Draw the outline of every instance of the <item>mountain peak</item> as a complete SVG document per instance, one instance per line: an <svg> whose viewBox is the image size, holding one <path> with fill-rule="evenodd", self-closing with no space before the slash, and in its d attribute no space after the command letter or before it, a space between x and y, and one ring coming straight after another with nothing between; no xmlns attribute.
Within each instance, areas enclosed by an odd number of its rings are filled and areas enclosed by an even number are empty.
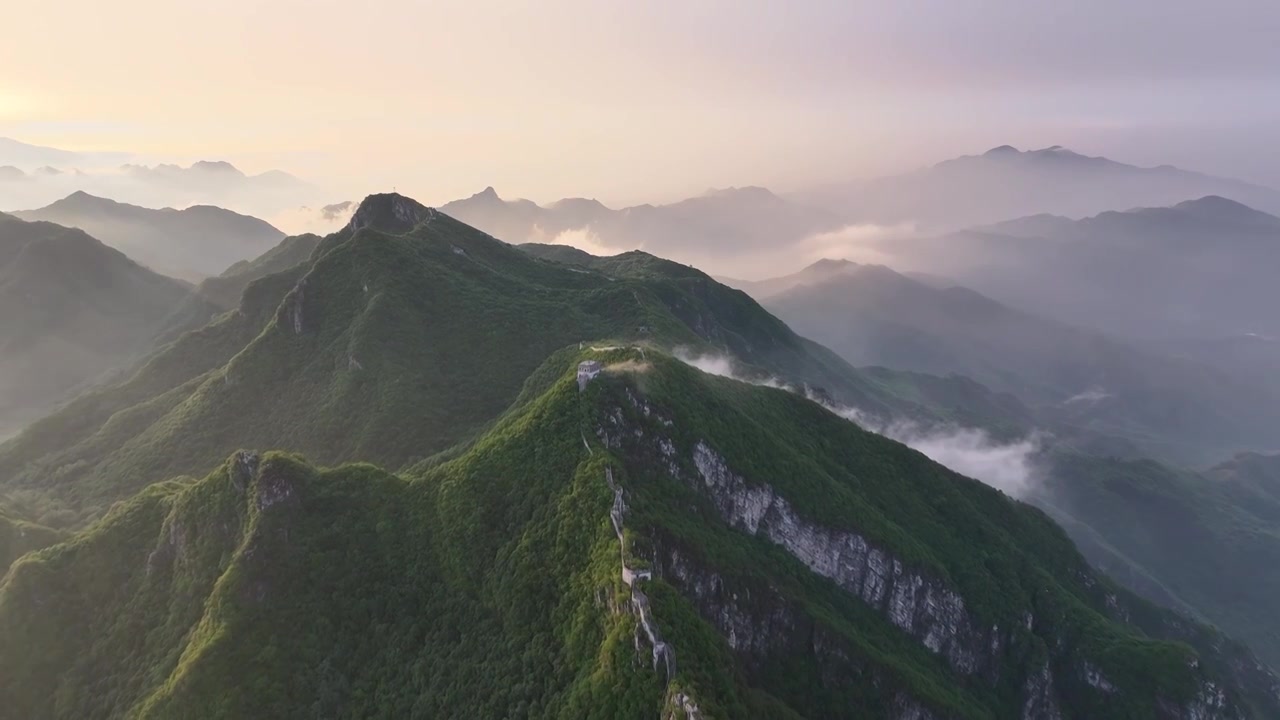
<svg viewBox="0 0 1280 720"><path fill-rule="evenodd" d="M204 172L234 175L242 176L243 174L238 168L226 161L206 161L202 160L192 164L190 168L192 170Z"/></svg>
<svg viewBox="0 0 1280 720"><path fill-rule="evenodd" d="M834 272L857 266L859 264L845 259L827 258L823 258L806 267L803 272L813 271L820 272Z"/></svg>
<svg viewBox="0 0 1280 720"><path fill-rule="evenodd" d="M1021 154L1017 148L1010 145L1000 145L1002 146L995 147L985 152L983 155L989 157Z"/></svg>
<svg viewBox="0 0 1280 720"><path fill-rule="evenodd" d="M82 190L78 190L53 203L48 207L63 210L92 210L115 207L123 204L111 199L93 195Z"/></svg>
<svg viewBox="0 0 1280 720"><path fill-rule="evenodd" d="M1275 224L1280 224L1280 219L1231 199L1216 195L1209 195L1196 199L1182 202L1175 205L1175 209L1199 218L1218 221Z"/></svg>
<svg viewBox="0 0 1280 720"><path fill-rule="evenodd" d="M369 227L385 232L400 233L407 232L419 224L434 217L436 211L412 199L396 193L384 193L367 196L360 204L351 217L347 227L353 231Z"/></svg>
<svg viewBox="0 0 1280 720"><path fill-rule="evenodd" d="M1208 195L1203 197L1178 203L1174 207L1189 211L1222 213L1227 212L1254 212L1253 209L1241 203L1219 195Z"/></svg>
<svg viewBox="0 0 1280 720"><path fill-rule="evenodd" d="M777 198L776 196L770 189L760 186L740 186L742 187L712 188L704 192L704 197L741 198L752 200L765 200Z"/></svg>
<svg viewBox="0 0 1280 720"><path fill-rule="evenodd" d="M550 204L550 208L580 208L603 209L607 208L600 201L594 198L576 197L568 197L556 201Z"/></svg>

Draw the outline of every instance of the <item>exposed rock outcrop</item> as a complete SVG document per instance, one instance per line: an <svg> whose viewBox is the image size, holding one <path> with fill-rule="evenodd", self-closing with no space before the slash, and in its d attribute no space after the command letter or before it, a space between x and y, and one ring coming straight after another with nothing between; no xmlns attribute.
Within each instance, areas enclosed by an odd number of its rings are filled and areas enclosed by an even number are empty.
<svg viewBox="0 0 1280 720"><path fill-rule="evenodd" d="M373 194L365 198L352 215L347 227L350 231L355 232L367 228L393 233L406 233L421 223L428 222L436 217L437 211L425 206L410 198L394 193Z"/></svg>
<svg viewBox="0 0 1280 720"><path fill-rule="evenodd" d="M919 640L926 648L945 657L949 665L956 671L967 675L989 668L995 663L985 650L1001 646L1001 633L998 627L984 628L967 612L963 598L939 581L911 567L857 533L822 528L801 518L784 498L777 496L769 486L751 486L731 471L721 457L703 441L694 447L693 460L700 476L721 514L733 525L753 534L763 535L784 548L814 572L828 578L886 615L890 622Z"/></svg>
<svg viewBox="0 0 1280 720"><path fill-rule="evenodd" d="M282 304L283 319L286 326L291 328L295 334L302 334L305 327L304 303L306 302L306 279L304 276L287 296Z"/></svg>
<svg viewBox="0 0 1280 720"><path fill-rule="evenodd" d="M634 569L629 561L625 530L623 525L626 509L623 489L615 482L611 468L605 468L606 483L615 495L610 514L611 522L619 541L621 560L620 564L622 581L631 589L631 608L637 617L639 630L643 632L652 651L652 663L655 670L662 668L667 683L673 678L676 670L674 652L663 638L656 622L647 596L640 587L639 582L651 579L652 575L648 569Z"/></svg>
<svg viewBox="0 0 1280 720"><path fill-rule="evenodd" d="M915 565L853 528L825 527L803 516L768 484L747 481L706 441L680 437L667 413L627 386L624 405L605 408L595 434L606 447L627 457L654 463L707 498L730 526L779 546L814 573L824 577L877 611L890 623L945 661L951 671L995 688L1007 688L1019 694L1022 720L1061 720L1068 716L1063 693L1096 693L1093 703L1127 695L1095 662L1067 651L1052 625L1043 625L1030 607L1013 621L992 623L977 616L956 587L929 568ZM813 654L823 666L842 667L845 673L868 674L895 709L893 717L924 720L942 716L909 693L894 689L894 681L843 644L848 641L814 624L805 612L779 596L759 597L767 589L726 586L713 569L687 564L679 553L655 537L654 572L689 598L747 666L766 667L770 657ZM1242 717L1237 701L1208 680L1201 680L1203 686L1193 701L1162 704L1156 716L1164 720L1230 720ZM1129 612L1118 599L1105 605L1120 623ZM811 638L811 648L792 646L796 636ZM1035 650L1038 646L1048 650L1047 657Z"/></svg>

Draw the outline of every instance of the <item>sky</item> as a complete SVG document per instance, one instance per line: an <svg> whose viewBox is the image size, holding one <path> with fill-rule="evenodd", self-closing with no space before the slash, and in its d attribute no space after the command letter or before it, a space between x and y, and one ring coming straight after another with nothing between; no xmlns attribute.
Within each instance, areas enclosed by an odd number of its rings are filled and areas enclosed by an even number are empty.
<svg viewBox="0 0 1280 720"><path fill-rule="evenodd" d="M1280 186L1280 3L1269 0L1072 0L933 0L804 2L552 0L521 2L264 0L65 0L12 3L0 28L0 137L83 151L120 151L155 160L225 159L252 173L278 167L317 183L336 201L391 187L435 205L495 185L504 196L549 201L565 196L592 196L614 205L675 200L714 187L761 184L781 191L902 171L1006 143L1022 147L1061 146L1143 165L1168 163Z"/></svg>

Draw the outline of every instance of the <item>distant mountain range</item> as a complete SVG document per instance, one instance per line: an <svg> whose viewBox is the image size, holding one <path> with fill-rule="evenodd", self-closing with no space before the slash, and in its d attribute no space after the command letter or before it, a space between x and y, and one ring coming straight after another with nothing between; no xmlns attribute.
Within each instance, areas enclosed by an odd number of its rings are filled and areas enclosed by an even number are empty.
<svg viewBox="0 0 1280 720"><path fill-rule="evenodd" d="M181 210L144 208L77 192L46 207L13 213L17 217L29 220L41 220L79 228L159 272L189 280L195 280L220 274L233 264L259 255L272 247L284 237L283 233L264 221L214 206L193 206Z"/></svg>
<svg viewBox="0 0 1280 720"><path fill-rule="evenodd" d="M1225 198L1208 196L1167 207L1105 212L1082 220L1040 215L932 238L902 241L888 249L894 262L944 275L1013 305L1078 324L1094 326L1125 337L1159 340L1179 340L1246 336L1280 337L1280 318L1272 311L1280 297L1273 270L1280 265L1280 219Z"/></svg>
<svg viewBox="0 0 1280 720"><path fill-rule="evenodd" d="M510 403L543 357L583 338L641 335L668 345L733 355L763 377L774 376L822 389L833 399L880 414L935 419L958 414L939 393L929 403L896 395L883 380L864 377L828 350L798 336L748 298L689 267L633 252L608 261L605 269L588 272L540 259L400 195L366 198L344 229L325 238L293 237L251 263L235 266L217 280L240 288L236 309L160 348L138 373L117 385L97 389L21 435L0 454L0 477L21 485L42 486L56 474L78 502L118 498L171 472L189 473L253 440L305 452L325 463L366 458L398 466L461 442ZM123 426L108 421L122 412L139 420ZM971 425L995 424L1000 418L968 417ZM192 445L184 440L193 432L205 439ZM277 397L270 405L259 404L266 392ZM434 398L428 406L419 402L419 391ZM971 414L978 404L966 397Z"/></svg>
<svg viewBox="0 0 1280 720"><path fill-rule="evenodd" d="M186 166L168 163L144 164L131 153L82 153L32 145L0 137L0 211L12 212L46 205L73 193L80 192L146 207L213 205L231 208L262 217L275 218L294 211L301 205L314 204L322 195L315 186L278 169L249 175L228 162L201 160Z"/></svg>
<svg viewBox="0 0 1280 720"><path fill-rule="evenodd" d="M827 260L792 275L761 282L739 284L797 332L830 347L855 366L876 365L941 375L958 374L972 378L997 391L1010 392L1036 410L1045 426L1083 429L1111 439L1124 439L1147 455L1191 463L1210 462L1243 447L1280 448L1280 398L1257 383L1195 362L1176 359L1097 332L1017 310L961 286L936 287L884 267Z"/></svg>
<svg viewBox="0 0 1280 720"><path fill-rule="evenodd" d="M1280 618L1273 609L1280 586L1280 574L1261 569L1280 566L1280 456L1244 453L1201 473L1171 468L1146 459L1103 458L1056 452L1047 462L1044 484L1032 501L1045 509L1072 537L1083 554L1111 577L1161 604L1193 617L1206 618L1233 636L1245 638L1273 668L1280 660Z"/></svg>
<svg viewBox="0 0 1280 720"><path fill-rule="evenodd" d="M99 167L116 167L133 159L130 153L108 152L79 152L25 143L11 138L0 137L0 165L8 165L33 171L42 168L58 168L65 172L75 169L87 169Z"/></svg>
<svg viewBox="0 0 1280 720"><path fill-rule="evenodd" d="M798 265L857 249L861 241L887 235L894 239L925 235L1038 214L1078 217L1142 206L1167 205L1216 194L1280 213L1280 192L1265 187L1169 167L1143 168L1095 157L1087 157L1059 147L1023 152L1004 145L981 155L959 157L913 173L781 196L761 187L727 188L666 205L644 205L615 209L589 198L567 198L542 206L527 200L504 200L491 186L469 197L444 204L440 210L508 242L567 244L605 254L639 248L717 272L763 275L780 265ZM337 227L355 205L348 202L327 206L321 214Z"/></svg>
<svg viewBox="0 0 1280 720"><path fill-rule="evenodd" d="M508 242L568 243L606 253L641 249L707 268L731 262L732 254L773 253L777 248L800 242L815 233L839 227L842 222L834 213L788 201L759 186L708 191L702 195L666 205L643 205L614 210L593 199L567 198L543 207L526 200L504 201L491 187L468 198L447 203L440 210Z"/></svg>
<svg viewBox="0 0 1280 720"><path fill-rule="evenodd" d="M844 184L795 195L796 200L830 209L853 223L914 223L926 231L953 229L1002 221L1014 217L1045 213L1077 218L1134 207L1164 206L1208 195L1221 195L1269 212L1280 212L1280 191L1232 179L1215 177L1166 165L1148 168L1082 155L1058 146L1027 152L1003 145L979 155L958 157L911 173L864 182Z"/></svg>
<svg viewBox="0 0 1280 720"><path fill-rule="evenodd" d="M799 335L747 296L687 266L635 251L601 259L564 246L510 246L410 198L392 194L367 197L343 229L318 240L292 240L223 276L251 275L236 308L156 349L129 377L98 386L0 447L0 562L49 543L0 572L0 711L14 717L446 717L771 718L1003 718L1152 717L1171 720L1236 720L1280 713L1276 676L1247 649L1215 629L1154 606L1092 569L1048 516L845 418L943 421L1006 405L972 381L857 369ZM719 358L739 380L701 372L676 356ZM1223 617L1217 595L1203 588L1191 597L1209 618ZM1276 571L1244 555L1226 577ZM35 520L70 519L71 539ZM1272 612L1251 602L1241 621ZM1208 558L1241 546L1207 545Z"/></svg>
<svg viewBox="0 0 1280 720"><path fill-rule="evenodd" d="M79 230L42 222L28 222L0 213L0 436L15 431L20 423L42 415L67 394L149 348L152 338L170 312L191 294L187 286L151 271Z"/></svg>

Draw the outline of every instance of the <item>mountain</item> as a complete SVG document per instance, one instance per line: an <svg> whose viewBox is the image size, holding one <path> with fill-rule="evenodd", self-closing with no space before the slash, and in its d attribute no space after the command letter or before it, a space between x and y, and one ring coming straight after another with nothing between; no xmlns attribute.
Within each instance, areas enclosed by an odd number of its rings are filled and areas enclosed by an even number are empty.
<svg viewBox="0 0 1280 720"><path fill-rule="evenodd" d="M1162 604L1193 616L1207 619L1230 635L1244 639L1272 666L1280 662L1280 626L1273 608L1280 586L1280 492L1280 457L1244 454L1202 473L1174 469L1153 461L1090 457L1071 453L1054 453L1049 460L1044 484L1033 501L1061 523L1092 563L1125 585Z"/></svg>
<svg viewBox="0 0 1280 720"><path fill-rule="evenodd" d="M143 164L139 155L126 152L82 152L38 146L0 137L0 182L6 189L0 196L0 211L12 212L45 206L79 192L147 208L209 206L226 208L277 222L293 224L307 221L299 206L312 206L324 196L320 188L279 169L250 174L223 160L200 160L185 166L171 163ZM233 262L266 249L216 262L198 274L204 276L215 274ZM172 267L160 269L176 272Z"/></svg>
<svg viewBox="0 0 1280 720"><path fill-rule="evenodd" d="M0 567L6 568L18 558L28 553L48 547L66 539L67 534L26 520L0 504Z"/></svg>
<svg viewBox="0 0 1280 720"><path fill-rule="evenodd" d="M68 393L147 350L152 337L171 310L190 294L182 284L145 268L79 230L43 222L27 222L0 213L0 437L17 430L21 424L45 413Z"/></svg>
<svg viewBox="0 0 1280 720"><path fill-rule="evenodd" d="M1206 197L1172 206L1105 213L1074 222L1055 218L1026 219L946 236L906 252L924 257L945 247L947 254L934 269L1002 300L1075 323L1089 324L1119 335L1156 341L1179 341L1249 335L1280 336L1280 320L1267 310L1278 298L1269 270L1280 262L1280 219L1222 197Z"/></svg>
<svg viewBox="0 0 1280 720"><path fill-rule="evenodd" d="M888 268L855 263L844 259L822 258L796 272L787 275L751 281L725 277L719 279L724 283L742 290L762 302L798 286L807 286L818 285L836 278L849 277L858 273L875 274L884 271L892 273Z"/></svg>
<svg viewBox="0 0 1280 720"><path fill-rule="evenodd" d="M283 233L262 220L211 206L194 206L181 210L144 208L77 192L48 206L35 210L15 212L15 216L28 220L42 220L82 229L152 268L180 277L195 280L220 273L234 263L257 256L281 240Z"/></svg>
<svg viewBox="0 0 1280 720"><path fill-rule="evenodd" d="M208 161L202 160L185 167L174 164L160 164L153 166L134 164L125 164L120 168L130 177L146 182L163 185L172 189L191 190L210 193L255 191L264 192L286 192L306 189L306 183L288 173L278 170L272 170L254 175L248 175L227 161Z"/></svg>
<svg viewBox="0 0 1280 720"><path fill-rule="evenodd" d="M1271 212L1280 212L1280 193L1273 189L1184 170L1167 165L1150 168L1134 166L1099 157L1088 157L1057 146L1025 152L1003 145L981 154L959 157L911 173L864 182L837 185L798 195L796 200L834 210L853 222L886 224L913 223L930 230L954 229L1002 221L1010 218L1043 213L1077 218L1129 207L1164 206L1208 195L1219 195Z"/></svg>
<svg viewBox="0 0 1280 720"><path fill-rule="evenodd" d="M930 392L928 405L890 389L884 380L860 374L830 351L800 337L741 292L723 286L693 268L635 252L601 260L602 269L587 269L541 259L400 195L372 195L363 202L344 230L324 238L300 265L249 282L236 309L158 349L126 380L91 391L0 447L0 488L34 490L66 505L65 510L82 519L149 484L176 475L198 473L240 447L261 446L300 452L323 464L367 459L396 469L451 447L478 433L518 396L526 379L553 351L591 338L616 338L733 357L747 376L785 380L876 416L939 421L960 417L979 427L1001 424L1003 416L981 417L974 410L1004 411L1000 403L976 404L967 386L955 395L965 406L948 405L945 387Z"/></svg>
<svg viewBox="0 0 1280 720"><path fill-rule="evenodd" d="M563 229L553 220L554 212L540 207L531 201L522 199L508 201L501 198L491 186L469 197L449 202L439 207L441 212L508 242L517 243L531 239L543 225L556 225L544 231L552 237Z"/></svg>
<svg viewBox="0 0 1280 720"><path fill-rule="evenodd" d="M170 314L156 338L156 345L161 346L178 339L184 333L204 327L212 318L236 308L250 283L268 276L289 270L307 261L322 239L313 233L285 237L280 243L256 258L239 261L218 275L202 280L188 298Z"/></svg>
<svg viewBox="0 0 1280 720"><path fill-rule="evenodd" d="M1275 677L1237 645L1212 630L1143 603L1090 570L1065 536L1042 514L856 426L796 394L705 375L657 351L580 349L571 345L532 373L524 394L494 426L448 457L395 476L367 463L323 470L287 454L238 452L209 475L154 484L75 539L20 559L0 583L0 707L11 718L435 717L770 718L1265 718L1280 713Z"/></svg>
<svg viewBox="0 0 1280 720"><path fill-rule="evenodd" d="M239 301L240 297L250 282L270 275L288 270L307 261L323 239L313 233L286 237L278 244L252 260L242 260L223 271L220 275L206 279L199 286L200 294L211 299L225 309L232 309Z"/></svg>
<svg viewBox="0 0 1280 720"><path fill-rule="evenodd" d="M830 347L855 366L874 365L939 375L958 374L974 379L995 391L1012 393L1033 409L1044 427L1085 430L1113 441L1122 438L1143 454L1195 464L1212 462L1243 447L1266 448L1280 446L1280 398L1254 383L1207 366L1141 349L1101 333L1017 310L961 286L935 287L904 276L885 267L827 260L792 275L744 286L772 312L800 334Z"/></svg>
<svg viewBox="0 0 1280 720"><path fill-rule="evenodd" d="M1278 405L1263 385L1198 365L1141 350L1107 336L1017 311L962 287L930 287L883 267L828 261L796 274L751 285L766 307L799 332L833 348L853 364L878 364L939 374L960 373L1020 398L1032 412L1023 425L1045 430L1023 498L1047 510L1064 527L1091 562L1129 588L1158 603L1216 624L1233 636L1243 638L1269 663L1280 663L1280 627L1274 621L1272 600L1280 589L1280 532L1280 463L1275 458L1246 453L1205 473L1177 469L1142 456L1166 458L1182 464L1203 465L1245 446L1275 447L1276 438L1264 435L1278 424L1262 415Z"/></svg>
<svg viewBox="0 0 1280 720"><path fill-rule="evenodd" d="M606 252L639 249L701 266L722 266L730 261L729 251L746 254L770 252L778 246L802 241L815 233L839 228L843 223L831 212L791 202L760 186L712 190L702 195L666 205L643 205L613 210L593 199L567 198L543 207L526 200L505 201L490 187L471 197L442 205L441 211L512 243L585 241Z"/></svg>
<svg viewBox="0 0 1280 720"><path fill-rule="evenodd" d="M24 143L10 138L0 137L0 165L11 165L30 170L42 167L54 166L64 168L91 167L97 165L117 165L127 160L130 155L123 153L84 153Z"/></svg>

